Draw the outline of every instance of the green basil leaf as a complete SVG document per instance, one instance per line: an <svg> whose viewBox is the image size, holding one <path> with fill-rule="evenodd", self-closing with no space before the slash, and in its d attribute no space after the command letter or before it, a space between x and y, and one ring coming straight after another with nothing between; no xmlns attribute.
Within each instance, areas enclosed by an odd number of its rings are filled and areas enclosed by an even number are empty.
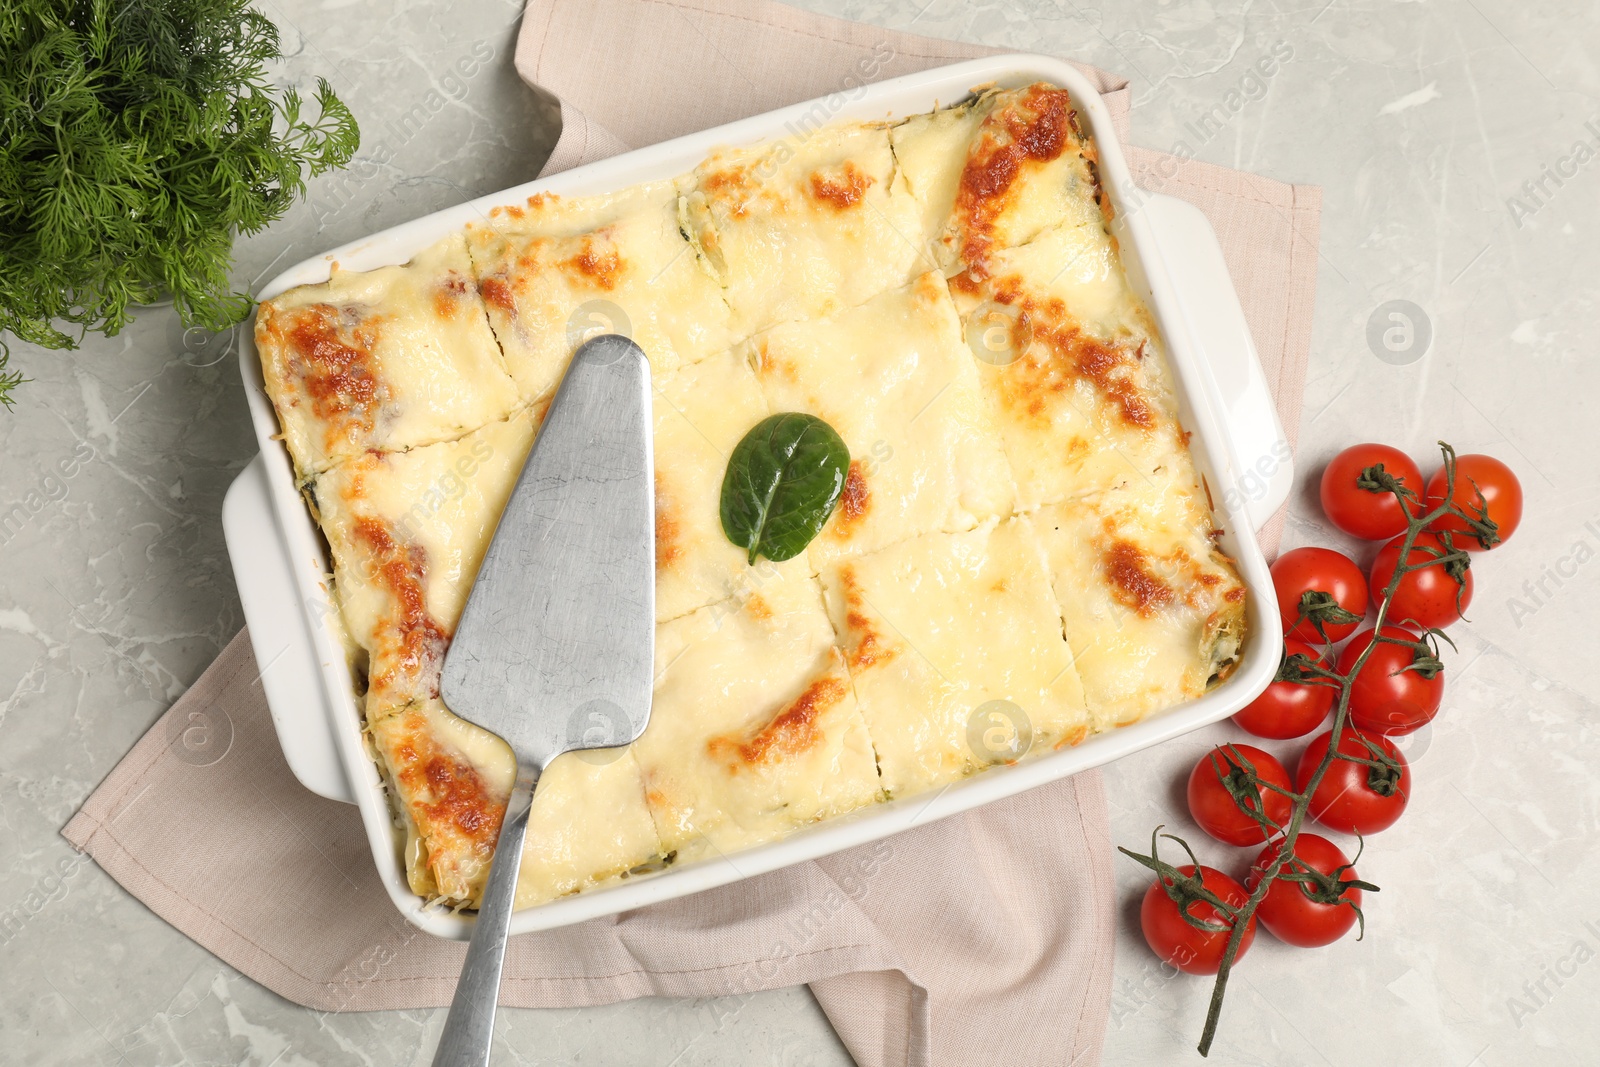
<svg viewBox="0 0 1600 1067"><path fill-rule="evenodd" d="M720 513L723 530L730 541L746 551L752 566L760 555L778 563L798 555L820 531L837 504L845 484L850 458L846 444L827 423L810 414L789 412L762 419L739 443L730 457L721 490Z"/></svg>

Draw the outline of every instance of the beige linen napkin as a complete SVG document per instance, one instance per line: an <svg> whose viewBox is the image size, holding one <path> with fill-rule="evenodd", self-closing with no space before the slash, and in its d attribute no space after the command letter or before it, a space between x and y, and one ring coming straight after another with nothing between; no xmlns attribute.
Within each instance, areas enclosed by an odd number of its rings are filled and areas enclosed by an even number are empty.
<svg viewBox="0 0 1600 1067"><path fill-rule="evenodd" d="M1098 774L1088 773L879 843L674 902L512 941L501 1000L512 1006L581 1006L644 996L724 996L716 1010L735 1013L751 991L807 982L862 1067L940 1064L1092 1064L1098 1060L1107 1012L1112 959L1113 883L1105 804ZM246 634L240 634L95 791L62 833L158 914L237 969L291 1000L323 1011L410 1008L448 1004L465 949L415 931L394 910L378 881L355 808L315 797L295 781L279 750ZM772 3L646 0L532 0L525 16L515 62L525 79L560 98L565 127L546 172L762 110L989 51L815 16ZM1318 192L1134 149L1130 160L1146 186L1196 202L1216 225L1291 441L1297 426L1310 333L1318 212ZM1102 72L1087 69L1126 133L1127 84Z"/></svg>

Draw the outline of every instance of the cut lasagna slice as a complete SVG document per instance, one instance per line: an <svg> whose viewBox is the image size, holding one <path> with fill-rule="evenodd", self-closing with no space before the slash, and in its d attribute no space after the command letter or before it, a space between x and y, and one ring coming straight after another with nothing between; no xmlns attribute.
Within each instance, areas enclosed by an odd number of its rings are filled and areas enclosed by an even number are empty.
<svg viewBox="0 0 1600 1067"><path fill-rule="evenodd" d="M715 153L695 170L693 188L686 194L684 225L724 284L736 339L780 323L822 317L859 304L888 289L901 286L935 265L926 249L921 208L898 184L887 130L882 124L837 125L748 148Z"/></svg>
<svg viewBox="0 0 1600 1067"><path fill-rule="evenodd" d="M515 760L508 746L497 737L453 715L436 699L423 699L369 726L370 739L395 796L406 835L404 855L410 887L423 897L457 906L477 904L486 879L515 773ZM628 748L566 753L552 762L539 780L529 816L528 834L521 860L515 907L523 908L610 882L661 857L660 843L646 806L639 766Z"/></svg>
<svg viewBox="0 0 1600 1067"><path fill-rule="evenodd" d="M643 771L647 801L665 850L684 860L714 857L775 839L796 828L858 808L880 798L872 748L814 578L771 577L741 599L716 604L657 627L657 678L649 726L633 747Z"/></svg>
<svg viewBox="0 0 1600 1067"><path fill-rule="evenodd" d="M720 288L678 227L679 183L661 180L621 193L586 201L536 200L526 208L505 209L468 229L477 282L509 368L524 399L533 400L552 393L578 344L599 332L628 334L646 353L656 374L666 373L728 348L728 310Z"/></svg>
<svg viewBox="0 0 1600 1067"><path fill-rule="evenodd" d="M741 353L727 352L655 379L653 400L656 512L657 619L664 621L752 589L758 583L780 575L803 577L811 574L804 554L779 565L763 559L754 569L748 564L745 552L728 540L720 521L720 488L730 453L747 432L768 414L755 374Z"/></svg>
<svg viewBox="0 0 1600 1067"><path fill-rule="evenodd" d="M1154 332L1148 314L1124 276L1120 254L1110 235L1096 222L1050 227L1024 245L993 251L988 258L989 278L975 284L968 275L958 276L951 285L964 308L984 298L1024 309L1027 302L1040 307L1064 309L1086 332L1103 339Z"/></svg>
<svg viewBox="0 0 1600 1067"><path fill-rule="evenodd" d="M948 273L967 271L976 279L987 277L990 252L1025 244L1050 227L1089 224L1105 227L1111 209L1098 181L1096 147L1081 131L1068 92L1041 82L1017 90L992 90L965 106L909 119L893 130L893 145L907 184L920 201L940 265Z"/></svg>
<svg viewBox="0 0 1600 1067"><path fill-rule="evenodd" d="M1090 724L1072 654L1063 638L1040 545L1026 516L955 534L930 534L908 539L874 553L840 561L822 572L827 602L874 745L885 790L894 798L947 784L996 763L1009 762L1080 742Z"/></svg>
<svg viewBox="0 0 1600 1067"><path fill-rule="evenodd" d="M335 588L347 631L367 657L366 717L374 721L415 702L437 696L443 654L542 417L540 409L523 409L507 420L488 425L456 441L421 447L405 453L369 453L336 467L317 480L313 493L333 556Z"/></svg>
<svg viewBox="0 0 1600 1067"><path fill-rule="evenodd" d="M959 320L942 275L929 271L909 285L889 291L825 320L785 324L752 338L749 348L771 411L805 411L819 416L841 435L852 455L841 503L808 551L817 567L840 555L871 551L916 533L968 530L984 520L1010 513L1014 497L1010 473L979 387L972 353L963 341Z"/></svg>
<svg viewBox="0 0 1600 1067"><path fill-rule="evenodd" d="M940 109L906 119L890 128L891 145L902 183L918 205L927 254L937 267L953 274L959 248L951 223L970 145L1001 94L991 90L962 105Z"/></svg>
<svg viewBox="0 0 1600 1067"><path fill-rule="evenodd" d="M1186 457L1154 490L1135 484L1042 509L1033 517L1050 562L1052 582L1096 730L1127 724L1158 710L1198 697L1233 670L1245 629L1245 589L1232 561L1216 547L1210 511Z"/></svg>
<svg viewBox="0 0 1600 1067"><path fill-rule="evenodd" d="M328 283L296 288L260 304L254 336L267 388L279 416L287 446L303 479L367 451L396 451L449 439L506 416L518 402L517 390L504 365L477 294L463 236L455 233L423 252L407 265L357 273L334 267Z"/></svg>
<svg viewBox="0 0 1600 1067"><path fill-rule="evenodd" d="M1135 481L1154 487L1167 469L1184 461L1187 448L1161 346L1152 324L1128 286L1114 249L1099 227L1079 225L1053 228L1022 247L994 252L989 261L994 274L975 284L965 274L953 280L952 289L978 364L978 378L1001 432L1017 487L1018 507L1027 510Z"/></svg>

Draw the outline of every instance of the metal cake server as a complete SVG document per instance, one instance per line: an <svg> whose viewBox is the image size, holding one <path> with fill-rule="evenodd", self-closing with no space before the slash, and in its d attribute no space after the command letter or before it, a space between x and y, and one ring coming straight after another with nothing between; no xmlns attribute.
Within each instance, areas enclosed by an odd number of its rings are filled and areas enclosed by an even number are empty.
<svg viewBox="0 0 1600 1067"><path fill-rule="evenodd" d="M533 791L542 771L563 751L624 745L641 734L649 717L654 657L654 511L650 370L643 350L625 337L604 334L580 346L552 402L485 556L442 667L441 696L453 713L504 738L516 755L517 773L461 976L433 1063L435 1067L484 1067L488 1064L497 998Z"/></svg>

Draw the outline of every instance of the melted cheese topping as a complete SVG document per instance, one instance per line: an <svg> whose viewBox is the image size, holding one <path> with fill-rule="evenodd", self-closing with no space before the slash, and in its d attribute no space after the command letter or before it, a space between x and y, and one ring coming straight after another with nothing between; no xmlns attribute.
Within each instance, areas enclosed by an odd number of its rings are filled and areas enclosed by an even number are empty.
<svg viewBox="0 0 1600 1067"><path fill-rule="evenodd" d="M897 128L894 146L910 187L922 197L941 267L967 270L980 279L987 275L986 261L992 250L1020 246L1051 227L1089 223L1104 226L1109 205L1099 189L1095 148L1082 135L1067 91L1040 84L1009 92L991 91L969 106L910 120Z"/></svg>
<svg viewBox="0 0 1600 1067"><path fill-rule="evenodd" d="M426 897L459 903L476 902L484 885L515 773L515 758L502 740L452 715L438 700L425 700L370 725L373 744L398 795L407 833L407 870L413 890ZM567 753L554 760L539 779L529 817L528 835L520 866L516 905L520 909L611 881L661 856L661 846L645 804L642 777L630 748Z"/></svg>
<svg viewBox="0 0 1600 1067"><path fill-rule="evenodd" d="M369 450L392 451L447 440L507 415L518 399L477 295L463 237L457 233L421 253L408 265L355 274L335 267L328 283L294 289L261 304L256 323L256 342L267 386L297 468L304 477Z"/></svg>
<svg viewBox="0 0 1600 1067"><path fill-rule="evenodd" d="M658 673L649 726L633 747L644 773L647 801L665 849L686 860L728 853L776 838L801 825L848 811L879 798L872 748L814 578L772 577L741 601L727 601L659 626L655 659Z"/></svg>
<svg viewBox="0 0 1600 1067"><path fill-rule="evenodd" d="M922 194L932 216L947 219L937 241L969 342L980 356L978 374L1016 480L1018 508L1026 510L1132 481L1153 485L1163 470L1185 463L1186 449L1156 330L1126 279L1109 225L1110 203L1099 188L1094 147L1082 135L1067 93L1037 84L1021 90L987 93L968 106L914 119L897 128L895 146L910 186Z"/></svg>
<svg viewBox="0 0 1600 1067"><path fill-rule="evenodd" d="M736 338L780 323L821 317L862 303L885 290L903 285L934 266L921 226L922 210L898 182L886 127L860 124L830 127L759 146L716 153L694 172L694 184L684 200L684 225L724 284Z"/></svg>
<svg viewBox="0 0 1600 1067"><path fill-rule="evenodd" d="M722 290L678 228L679 185L669 180L592 201L548 201L515 216L498 215L468 231L480 290L512 375L524 399L542 398L554 390L577 346L598 332L620 332L631 336L650 357L655 373L668 373L726 348L730 341Z"/></svg>
<svg viewBox="0 0 1600 1067"><path fill-rule="evenodd" d="M996 422L1001 426L1007 455L1017 482L1019 507L1028 509L1130 481L1154 484L1160 471L1185 461L1187 449L1159 340L1127 283L1109 239L1095 226L1072 226L1048 231L1027 246L993 253L988 261L995 273L980 283L960 275L953 285L968 337L977 339L990 358L979 362L978 377Z"/></svg>
<svg viewBox="0 0 1600 1067"><path fill-rule="evenodd" d="M1231 561L1215 547L1211 521L1186 462L1184 470L1165 477L1155 491L1133 484L1041 510L1032 518L1048 553L1053 586L1096 729L1125 724L1199 695L1232 670L1244 632L1245 590Z"/></svg>
<svg viewBox="0 0 1600 1067"><path fill-rule="evenodd" d="M1088 717L1078 675L1052 598L1040 546L1026 516L959 534L931 534L906 540L878 552L836 563L823 571L827 602L877 755L884 787L891 796L907 795L954 781L996 762L1008 762L1079 742L1087 733Z"/></svg>
<svg viewBox="0 0 1600 1067"><path fill-rule="evenodd" d="M508 420L487 426L456 441L418 448L406 453L368 453L331 470L316 481L314 492L333 557L336 588L347 629L368 657L367 717L374 721L418 699L437 696L443 655L538 426L540 410L527 408Z"/></svg>
<svg viewBox="0 0 1600 1067"><path fill-rule="evenodd" d="M397 800L412 887L427 898L470 905L482 886L513 774L501 741L452 715L438 697L441 659L551 393L587 329L625 326L653 360L657 570L657 680L649 728L632 747L558 758L538 785L518 899L523 907L665 865L734 852L884 798L935 788L992 765L1032 757L1195 696L1231 670L1244 632L1244 592L1232 563L1216 549L1209 506L1192 466L1158 332L1124 275L1094 159L1064 91L1042 85L983 94L967 104L894 124L851 123L713 155L690 175L584 199L541 194L501 209L403 266L288 293L262 306L258 334L267 384L332 550L341 622L360 652L370 743ZM779 411L811 411L837 429L853 455L839 506L804 554L751 567L720 530L720 489L730 451L760 419Z"/></svg>
<svg viewBox="0 0 1600 1067"><path fill-rule="evenodd" d="M745 552L730 542L723 532L720 517L721 486L729 455L745 434L768 414L756 377L742 354L727 352L669 375L655 377L653 398L656 512L657 618L663 621L752 590L773 576L808 576L809 564L804 554L778 565L763 559L755 569L748 564Z"/></svg>
<svg viewBox="0 0 1600 1067"><path fill-rule="evenodd" d="M748 345L771 411L806 411L821 417L839 433L853 456L842 501L808 552L817 566L840 555L870 551L917 533L970 529L985 519L1010 513L1014 495L1010 473L979 389L972 353L962 339L960 322L942 276L935 271L827 320L784 325L757 336Z"/></svg>
<svg viewBox="0 0 1600 1067"><path fill-rule="evenodd" d="M951 231L951 221L969 146L995 103L997 94L985 93L970 104L938 110L911 118L891 128L891 144L903 183L921 209L920 230L928 242L928 252L938 266L947 270L957 259L958 246Z"/></svg>

